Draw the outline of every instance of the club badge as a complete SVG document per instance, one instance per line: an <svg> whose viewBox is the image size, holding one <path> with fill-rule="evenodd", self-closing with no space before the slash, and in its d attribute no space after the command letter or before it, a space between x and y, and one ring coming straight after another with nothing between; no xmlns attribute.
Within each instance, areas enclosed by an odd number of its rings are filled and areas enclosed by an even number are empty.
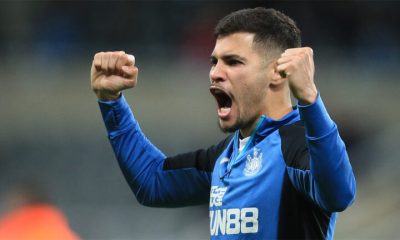
<svg viewBox="0 0 400 240"><path fill-rule="evenodd" d="M263 155L260 149L256 148L254 148L253 151L253 156L250 155L252 154L247 155L247 158L245 167L243 171L244 175L247 176L252 176L258 173L260 170L262 166L262 155Z"/></svg>

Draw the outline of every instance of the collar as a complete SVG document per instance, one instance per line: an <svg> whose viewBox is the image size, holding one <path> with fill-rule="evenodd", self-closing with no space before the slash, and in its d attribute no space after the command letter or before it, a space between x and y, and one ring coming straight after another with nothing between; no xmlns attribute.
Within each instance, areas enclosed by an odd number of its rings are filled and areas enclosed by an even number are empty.
<svg viewBox="0 0 400 240"><path fill-rule="evenodd" d="M291 124L300 120L300 115L297 106L294 106L292 111L280 119L276 120L270 118L264 115L261 117L257 126L259 126L255 129L255 133L256 137L265 137L272 133L274 131L285 125L287 125Z"/></svg>
<svg viewBox="0 0 400 240"><path fill-rule="evenodd" d="M238 151L239 143L240 129L235 132L233 140L228 148L228 155L235 160L228 162L228 169L231 169L232 165L236 163L241 156L250 148L255 145L276 130L285 125L291 124L300 120L300 115L297 106L295 106L292 111L280 119L276 120L270 118L264 115L261 116L259 120L255 129L251 135L249 140L244 148L241 152Z"/></svg>
<svg viewBox="0 0 400 240"><path fill-rule="evenodd" d="M294 106L292 111L280 119L275 120L266 116L267 115L262 115L259 120L256 127L253 131L248 142L242 152L244 152L252 145L256 144L276 130L285 125L291 124L300 120L300 115L297 106ZM234 142L234 152L236 152L239 145L240 130L237 130L234 135L233 144Z"/></svg>

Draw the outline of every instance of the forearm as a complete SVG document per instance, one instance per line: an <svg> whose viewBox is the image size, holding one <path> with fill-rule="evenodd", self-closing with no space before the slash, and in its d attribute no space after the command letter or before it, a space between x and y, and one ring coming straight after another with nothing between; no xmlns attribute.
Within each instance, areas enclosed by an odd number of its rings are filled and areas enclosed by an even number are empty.
<svg viewBox="0 0 400 240"><path fill-rule="evenodd" d="M136 128L110 139L112 145L122 171L129 185L140 203L147 206L156 207L179 207L204 203L208 201L208 197L210 177L206 171L198 171L196 168L164 169L165 156L147 139L141 131L138 124ZM133 150L128 152L124 151L127 146Z"/></svg>
<svg viewBox="0 0 400 240"><path fill-rule="evenodd" d="M315 187L313 194L316 202L325 209L331 211L341 211L351 204L355 197L355 180L350 162L343 142L339 135L337 127L328 114L319 95L316 102L307 106L299 106L300 113L301 117L305 124L306 130L306 136L310 157L311 184Z"/></svg>
<svg viewBox="0 0 400 240"><path fill-rule="evenodd" d="M115 101L99 101L99 104L110 142L112 146L120 167L128 183L135 195L142 204L144 202L142 195L149 191L147 188L151 188L149 178L159 170L159 166L163 163L165 156L145 138L141 132L137 122L134 117L123 95L122 97Z"/></svg>
<svg viewBox="0 0 400 240"><path fill-rule="evenodd" d="M173 207L197 204L207 200L198 196L199 194L206 195L208 191L208 180L207 173L203 173L192 169L180 169L173 171L168 171L162 170L166 156L152 144L145 136L142 132L130 109L123 96L115 102L105 102L99 101L102 114L108 132L109 138L122 171L129 185L140 203L148 206L163 207Z"/></svg>

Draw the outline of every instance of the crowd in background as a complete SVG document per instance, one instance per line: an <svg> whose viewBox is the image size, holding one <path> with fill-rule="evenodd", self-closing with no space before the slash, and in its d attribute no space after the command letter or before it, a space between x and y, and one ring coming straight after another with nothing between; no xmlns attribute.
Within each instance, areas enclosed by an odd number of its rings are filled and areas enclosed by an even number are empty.
<svg viewBox="0 0 400 240"><path fill-rule="evenodd" d="M93 51L111 46L117 49L129 47L136 52L146 55L153 54L160 56L175 54L188 54L191 58L208 57L208 53L213 44L212 30L218 19L229 12L241 8L261 6L278 8L295 19L303 33L303 44L308 45L330 47L342 52L344 56L358 60L369 61L375 64L399 61L399 50L400 32L396 30L400 22L398 14L399 3L394 1L117 1L25 1L19 2L7 1L1 3L0 14L0 49L3 54L28 53L43 55L43 57L64 59L79 54L83 51Z"/></svg>

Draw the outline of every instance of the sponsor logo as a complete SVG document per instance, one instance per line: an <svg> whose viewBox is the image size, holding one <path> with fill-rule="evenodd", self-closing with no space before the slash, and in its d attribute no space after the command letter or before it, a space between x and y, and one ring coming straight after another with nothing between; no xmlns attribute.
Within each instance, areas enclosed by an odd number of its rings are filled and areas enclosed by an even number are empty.
<svg viewBox="0 0 400 240"><path fill-rule="evenodd" d="M258 208L232 208L230 209L226 209L214 210L210 211L210 232L211 236L226 235L238 234L257 233L258 231Z"/></svg>
<svg viewBox="0 0 400 240"><path fill-rule="evenodd" d="M210 210L209 214L210 218L210 232L211 236L226 235L238 234L257 233L259 224L258 223L258 219L259 213L258 208L250 207L252 208L232 208L222 209L220 208L223 204L223 199L225 194L227 190L227 187L212 186L210 193L210 208L215 207L219 209Z"/></svg>
<svg viewBox="0 0 400 240"><path fill-rule="evenodd" d="M260 149L256 148L253 148L253 156L250 155L252 154L247 155L247 158L245 167L243 171L244 175L247 176L252 176L258 173L260 170L262 166L262 158L263 154Z"/></svg>
<svg viewBox="0 0 400 240"><path fill-rule="evenodd" d="M210 207L217 206L217 207L222 206L222 201L225 194L227 190L227 187L223 187L213 186L211 187L210 198Z"/></svg>

